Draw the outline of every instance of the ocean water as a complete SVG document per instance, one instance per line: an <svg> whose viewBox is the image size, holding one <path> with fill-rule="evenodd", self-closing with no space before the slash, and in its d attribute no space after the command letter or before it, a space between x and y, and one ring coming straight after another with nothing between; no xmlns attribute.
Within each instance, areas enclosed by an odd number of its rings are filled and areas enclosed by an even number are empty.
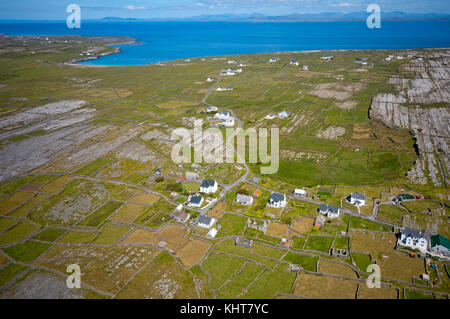
<svg viewBox="0 0 450 319"><path fill-rule="evenodd" d="M11 35L73 35L96 36L128 36L136 39L141 43L137 45L121 45L122 52L95 60L82 62L83 64L100 65L141 65L186 58L194 57L286 51L349 49L397 49L450 47L450 21L382 21L381 29L368 29L365 21L337 22L254 23L250 22L89 22L82 23L81 29L67 29L65 22L0 23L0 33Z"/></svg>

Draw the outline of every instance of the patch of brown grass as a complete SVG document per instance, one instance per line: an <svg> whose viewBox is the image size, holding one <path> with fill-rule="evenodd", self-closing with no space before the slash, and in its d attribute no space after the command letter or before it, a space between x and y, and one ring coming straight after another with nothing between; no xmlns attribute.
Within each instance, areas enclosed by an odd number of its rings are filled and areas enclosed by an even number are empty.
<svg viewBox="0 0 450 319"><path fill-rule="evenodd" d="M227 203L223 201L221 201L210 211L208 215L217 219L217 220L221 218L223 215L227 207Z"/></svg>
<svg viewBox="0 0 450 319"><path fill-rule="evenodd" d="M303 216L299 218L294 218L291 224L291 228L298 232L302 233L306 233L312 230L312 229L314 225L314 218L306 217L307 216Z"/></svg>
<svg viewBox="0 0 450 319"><path fill-rule="evenodd" d="M0 203L0 214L3 215L9 212L17 207L21 205L35 195L33 193L23 192L17 192L12 195L1 202Z"/></svg>
<svg viewBox="0 0 450 319"><path fill-rule="evenodd" d="M68 183L74 179L72 177L62 176L52 181L45 186L41 189L41 192L54 194L58 193L63 190L63 187Z"/></svg>
<svg viewBox="0 0 450 319"><path fill-rule="evenodd" d="M323 273L340 275L346 277L353 278L357 278L357 275L355 271L351 268L350 267L343 264L331 262L326 260L322 258L320 258L319 265L319 271Z"/></svg>
<svg viewBox="0 0 450 319"><path fill-rule="evenodd" d="M140 195L131 198L128 200L134 203L142 204L151 205L160 199L161 197L152 193L148 193Z"/></svg>
<svg viewBox="0 0 450 319"><path fill-rule="evenodd" d="M184 266L188 268L199 263L209 248L210 248L211 244L205 242L200 240L189 240L178 252L177 250L177 255L181 260Z"/></svg>
<svg viewBox="0 0 450 319"><path fill-rule="evenodd" d="M275 223L271 222L268 227L266 231L266 234L277 237L287 237L288 229L289 226L287 224Z"/></svg>
<svg viewBox="0 0 450 319"><path fill-rule="evenodd" d="M302 272L298 274L293 293L294 295L317 299L356 299L356 291L358 284L356 281L340 279L332 277L308 274Z"/></svg>
<svg viewBox="0 0 450 319"><path fill-rule="evenodd" d="M144 213L147 207L145 206L135 204L131 203L128 203L118 211L111 217L111 220L117 221L125 223L131 223Z"/></svg>
<svg viewBox="0 0 450 319"><path fill-rule="evenodd" d="M358 299L398 299L398 291L397 289L382 285L380 288L368 288L366 284L362 283L361 283L359 288Z"/></svg>

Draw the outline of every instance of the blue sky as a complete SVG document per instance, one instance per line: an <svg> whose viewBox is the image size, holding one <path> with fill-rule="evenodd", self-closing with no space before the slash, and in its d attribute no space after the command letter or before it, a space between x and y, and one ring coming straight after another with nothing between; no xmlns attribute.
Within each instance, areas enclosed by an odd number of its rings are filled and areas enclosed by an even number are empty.
<svg viewBox="0 0 450 319"><path fill-rule="evenodd" d="M253 13L260 13L270 15L282 15L294 13L346 12L365 11L368 4L375 3L380 5L382 11L400 11L416 13L450 13L450 0L444 0L318 0L73 0L69 1L61 0L23 0L7 1L1 0L0 5L0 19L20 19L65 20L67 16L66 9L67 5L74 3L80 5L83 19L103 18L107 16L141 18L187 17L196 15L232 13L238 14Z"/></svg>

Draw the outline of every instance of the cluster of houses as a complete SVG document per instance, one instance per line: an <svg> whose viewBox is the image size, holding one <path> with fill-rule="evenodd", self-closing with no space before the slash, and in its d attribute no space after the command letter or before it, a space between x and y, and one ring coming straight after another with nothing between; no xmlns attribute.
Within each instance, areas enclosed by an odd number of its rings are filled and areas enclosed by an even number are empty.
<svg viewBox="0 0 450 319"><path fill-rule="evenodd" d="M235 124L235 120L233 116L228 112L219 111L214 115L214 119L218 120L220 121L220 125L226 127L233 127Z"/></svg>
<svg viewBox="0 0 450 319"><path fill-rule="evenodd" d="M289 113L285 111L282 111L277 114L268 114L265 118L265 119L270 120L272 120L276 118L277 117L281 119L284 119L289 117Z"/></svg>
<svg viewBox="0 0 450 319"><path fill-rule="evenodd" d="M216 88L216 91L220 91L218 92L225 91L229 91L233 90L233 87L232 86L222 87L224 86L220 86Z"/></svg>
<svg viewBox="0 0 450 319"><path fill-rule="evenodd" d="M275 63L279 61L281 59L277 58L271 58L270 60L269 58L269 63Z"/></svg>
<svg viewBox="0 0 450 319"><path fill-rule="evenodd" d="M291 66L292 65L299 66L299 62L294 60L293 60L289 62ZM303 71L308 71L309 69L310 68L306 65L303 65L302 68Z"/></svg>
<svg viewBox="0 0 450 319"><path fill-rule="evenodd" d="M204 179L200 185L199 193L209 194L213 194L216 193L218 189L218 185L216 181L214 180ZM188 205L192 207L197 207L195 208L201 207L204 201L203 197L199 195L190 195L188 199ZM190 173L193 174L197 174L195 173Z"/></svg>
<svg viewBox="0 0 450 319"><path fill-rule="evenodd" d="M409 248L413 250L418 250L423 253L428 253L433 256L441 258L450 259L450 240L441 235L437 234L432 236L430 236L428 232L423 230L419 231L407 228L403 228L398 236L397 245Z"/></svg>

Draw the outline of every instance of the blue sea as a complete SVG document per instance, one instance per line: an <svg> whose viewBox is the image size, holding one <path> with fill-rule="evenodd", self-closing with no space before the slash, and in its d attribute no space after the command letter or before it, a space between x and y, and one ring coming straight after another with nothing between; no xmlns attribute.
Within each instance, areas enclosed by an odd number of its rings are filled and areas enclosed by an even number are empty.
<svg viewBox="0 0 450 319"><path fill-rule="evenodd" d="M239 22L84 22L80 29L68 29L65 22L28 22L0 23L0 33L11 35L72 35L95 36L128 36L136 39L141 43L136 45L121 45L122 53L102 57L97 60L86 61L81 63L93 65L140 65L194 57L286 51L353 49L396 49L450 47L450 21L382 21L381 29L369 29L364 21L340 22L291 22L287 23L271 22L263 23Z"/></svg>

